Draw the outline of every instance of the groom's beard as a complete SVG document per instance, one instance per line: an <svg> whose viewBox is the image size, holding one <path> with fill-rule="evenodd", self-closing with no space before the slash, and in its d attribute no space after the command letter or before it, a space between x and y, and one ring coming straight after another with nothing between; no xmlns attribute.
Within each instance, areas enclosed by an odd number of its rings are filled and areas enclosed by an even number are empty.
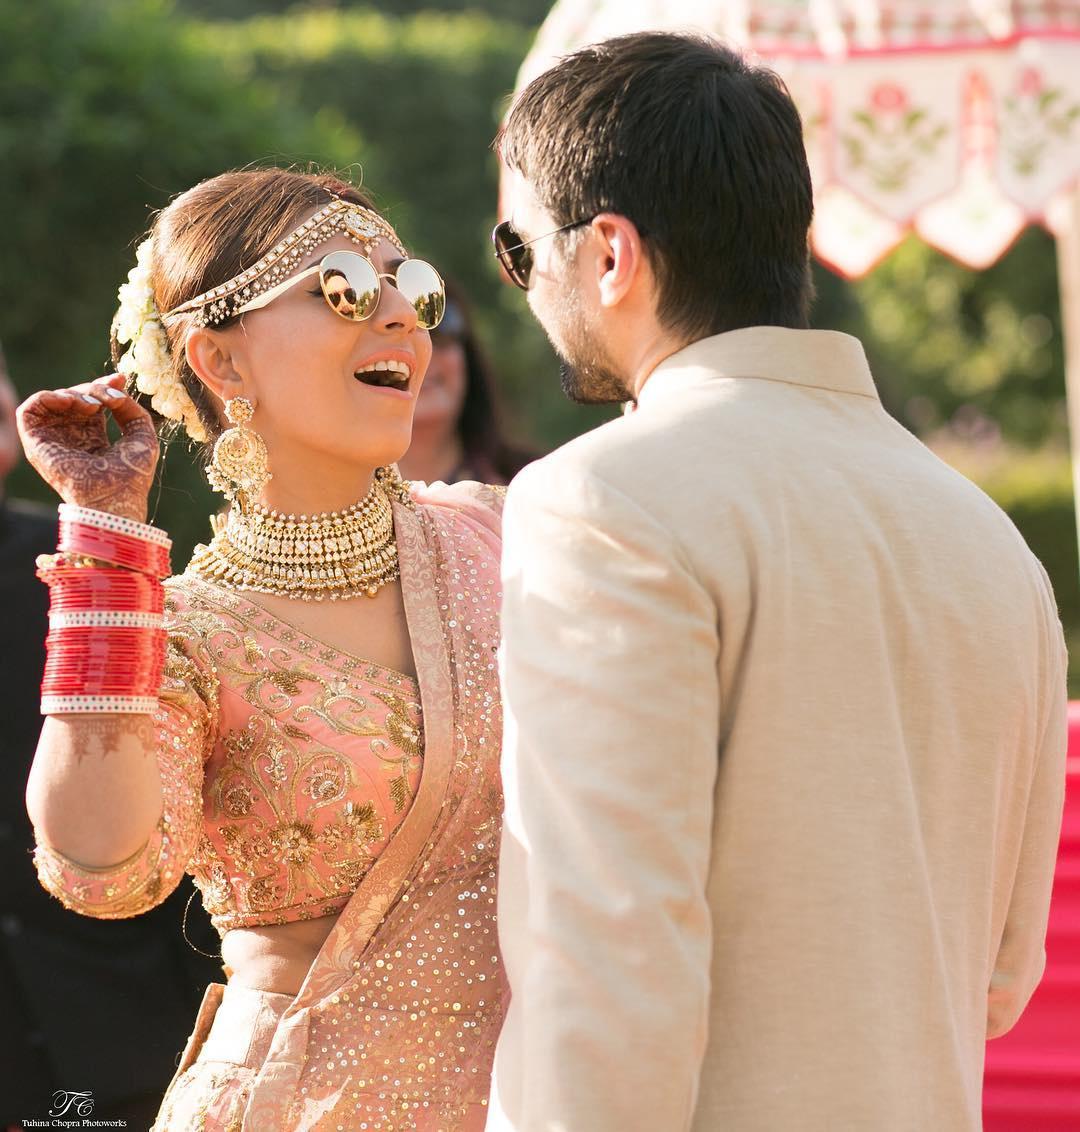
<svg viewBox="0 0 1080 1132"><path fill-rule="evenodd" d="M595 360L587 362L575 362L560 356L560 378L562 390L567 397L577 403L585 405L617 404L631 399L625 384L612 370L604 367Z"/></svg>
<svg viewBox="0 0 1080 1132"><path fill-rule="evenodd" d="M628 384L616 370L595 329L584 314L578 296L571 293L563 306L556 334L549 332L549 337L560 361L560 376L563 393L578 404L615 404L630 400Z"/></svg>

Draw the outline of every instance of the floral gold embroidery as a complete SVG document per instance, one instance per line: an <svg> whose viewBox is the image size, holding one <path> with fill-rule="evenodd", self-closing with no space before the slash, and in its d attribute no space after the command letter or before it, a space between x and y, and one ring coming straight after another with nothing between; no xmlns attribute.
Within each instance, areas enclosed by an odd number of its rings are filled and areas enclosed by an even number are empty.
<svg viewBox="0 0 1080 1132"><path fill-rule="evenodd" d="M409 706L403 697L390 693L378 692L375 696L390 708L390 713L387 719L387 727L391 740L410 756L418 757L422 752L422 733L419 723L414 723L409 716Z"/></svg>
<svg viewBox="0 0 1080 1132"><path fill-rule="evenodd" d="M251 812L255 802L255 798L249 787L241 783L236 783L223 792L223 809L230 818L240 818Z"/></svg>
<svg viewBox="0 0 1080 1132"><path fill-rule="evenodd" d="M222 761L208 772L206 795L211 820L215 812L225 819L215 833L225 871L233 878L226 892L208 859L192 869L200 883L213 886L205 901L220 929L272 913L280 922L337 910L328 900L346 900L364 876L388 830L376 802L357 795L368 778L358 772L364 747L350 757L315 739L309 725L316 722L338 734L368 740L372 768L392 767L396 777L385 785L382 806L395 815L405 812L418 780L422 745L418 706L391 692L392 707L376 688L371 698L352 691L344 677L329 678L291 665L273 649L262 649L263 663L257 668L246 667L255 650L246 647L242 671L231 671L249 701L251 685L270 679L278 691L303 685L303 695L288 696L292 711L284 717L257 711L246 718L245 725L221 736ZM225 657L219 664L224 671L232 663ZM303 728L290 721L299 719L309 726ZM395 738L405 739L407 750Z"/></svg>
<svg viewBox="0 0 1080 1132"><path fill-rule="evenodd" d="M282 902L280 893L274 877L269 876L256 879L248 886L246 894L247 903L252 910L261 912L270 911L280 906Z"/></svg>
<svg viewBox="0 0 1080 1132"><path fill-rule="evenodd" d="M277 785L283 785L288 781L289 775L288 769L289 753L287 749L281 745L272 742L267 749L267 773L270 780Z"/></svg>
<svg viewBox="0 0 1080 1132"><path fill-rule="evenodd" d="M229 908L232 894L225 868L214 852L208 841L204 840L204 844L191 863L191 871L200 889L204 906L209 914L215 915Z"/></svg>
<svg viewBox="0 0 1080 1132"><path fill-rule="evenodd" d="M331 843L339 844L348 841L360 846L364 846L381 840L383 836L383 824L371 802L358 805L354 802L350 802L345 805L341 819L327 827L327 836Z"/></svg>
<svg viewBox="0 0 1080 1132"><path fill-rule="evenodd" d="M274 669L266 674L267 678L282 692L293 697L299 694L302 681L314 679L301 668L290 668L288 669Z"/></svg>
<svg viewBox="0 0 1080 1132"><path fill-rule="evenodd" d="M363 697L339 691L327 685L311 704L298 707L295 712L295 718L300 722L314 718L319 719L341 734L365 737L383 734L382 729L367 715L368 705Z"/></svg>
<svg viewBox="0 0 1080 1132"><path fill-rule="evenodd" d="M249 720L249 726L244 730L229 732L224 738L224 745L230 760L242 760L253 748L256 742L256 734L252 731Z"/></svg>
<svg viewBox="0 0 1080 1132"><path fill-rule="evenodd" d="M298 867L302 867L306 865L315 847L315 835L312 827L309 823L291 822L273 828L269 833L269 838L275 859L286 864Z"/></svg>
<svg viewBox="0 0 1080 1132"><path fill-rule="evenodd" d="M244 645L244 655L246 663L252 666L257 665L259 661L265 658L265 654L253 636L246 636L243 641Z"/></svg>
<svg viewBox="0 0 1080 1132"><path fill-rule="evenodd" d="M305 792L313 801L326 803L337 800L344 796L346 785L345 775L341 770L328 766L314 770L305 782Z"/></svg>
<svg viewBox="0 0 1080 1132"><path fill-rule="evenodd" d="M390 790L391 798L395 808L395 812L399 813L403 811L407 803L409 796L409 789L408 782L404 775L399 775L390 782Z"/></svg>
<svg viewBox="0 0 1080 1132"><path fill-rule="evenodd" d="M337 882L343 889L354 890L358 887L370 866L370 857L357 857L349 860L342 861L335 865L335 875Z"/></svg>

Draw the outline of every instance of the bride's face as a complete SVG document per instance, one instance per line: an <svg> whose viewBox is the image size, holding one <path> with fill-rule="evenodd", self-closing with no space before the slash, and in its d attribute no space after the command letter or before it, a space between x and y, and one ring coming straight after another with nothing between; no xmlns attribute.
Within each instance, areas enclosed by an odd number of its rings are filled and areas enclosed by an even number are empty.
<svg viewBox="0 0 1080 1132"><path fill-rule="evenodd" d="M336 314L325 301L317 275L310 275L263 307L243 314L236 324L220 333L247 394L253 393L257 408L251 425L264 437L273 463L287 460L293 468L341 461L369 468L397 461L409 447L415 404L432 351L428 332L418 326L415 308L397 291L392 278L381 280L381 293L375 312L363 322L352 322ZM403 256L388 240L382 239L366 253L379 273L393 274ZM314 250L310 258L298 265L297 274L316 264L329 252L360 250L346 237L340 234ZM401 387L376 384L371 368L381 361L405 366Z"/></svg>

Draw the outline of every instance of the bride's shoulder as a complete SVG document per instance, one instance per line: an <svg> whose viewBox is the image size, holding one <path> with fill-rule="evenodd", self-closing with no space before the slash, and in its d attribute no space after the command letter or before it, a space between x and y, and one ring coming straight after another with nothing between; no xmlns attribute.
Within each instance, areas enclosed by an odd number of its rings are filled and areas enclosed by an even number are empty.
<svg viewBox="0 0 1080 1132"><path fill-rule="evenodd" d="M166 620L175 620L184 617L191 609L193 600L195 596L195 580L192 574L184 572L165 579L163 585Z"/></svg>
<svg viewBox="0 0 1080 1132"><path fill-rule="evenodd" d="M190 569L164 580L164 626L170 635L188 633L201 637L209 636L219 629L233 627L236 617L233 607L240 604L239 595L232 593L205 579Z"/></svg>
<svg viewBox="0 0 1080 1132"><path fill-rule="evenodd" d="M455 517L463 521L480 524L498 534L501 528L501 520L506 491L505 486L481 483L476 481L462 481L452 484L440 482L426 483L413 481L408 484L409 498L418 509L444 513L447 518Z"/></svg>

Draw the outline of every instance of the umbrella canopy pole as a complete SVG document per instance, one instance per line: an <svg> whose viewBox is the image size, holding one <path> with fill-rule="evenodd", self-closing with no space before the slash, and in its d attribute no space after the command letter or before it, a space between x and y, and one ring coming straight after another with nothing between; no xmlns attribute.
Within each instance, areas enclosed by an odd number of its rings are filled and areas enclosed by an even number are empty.
<svg viewBox="0 0 1080 1132"><path fill-rule="evenodd" d="M1065 225L1059 233L1057 246L1065 362L1066 388L1074 493L1074 502L1079 538L1080 534L1080 184L1072 192Z"/></svg>

